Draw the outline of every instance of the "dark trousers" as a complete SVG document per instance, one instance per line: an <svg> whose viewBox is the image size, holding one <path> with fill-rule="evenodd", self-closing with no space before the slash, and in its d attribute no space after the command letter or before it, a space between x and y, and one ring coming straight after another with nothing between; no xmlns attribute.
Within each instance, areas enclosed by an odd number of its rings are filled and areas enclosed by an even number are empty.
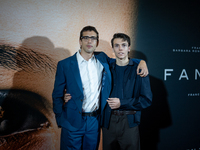
<svg viewBox="0 0 200 150"><path fill-rule="evenodd" d="M138 126L131 128L130 128L128 124L128 120L126 115L116 116L118 115L111 115L110 124L109 129L103 128L102 127L103 135L103 150L140 150L140 141L139 130Z"/></svg>
<svg viewBox="0 0 200 150"><path fill-rule="evenodd" d="M70 131L64 128L61 129L61 150L97 150L98 148L100 136L99 127L99 115L94 117L92 116L83 116L83 118L85 122L82 128L81 128L77 131Z"/></svg>

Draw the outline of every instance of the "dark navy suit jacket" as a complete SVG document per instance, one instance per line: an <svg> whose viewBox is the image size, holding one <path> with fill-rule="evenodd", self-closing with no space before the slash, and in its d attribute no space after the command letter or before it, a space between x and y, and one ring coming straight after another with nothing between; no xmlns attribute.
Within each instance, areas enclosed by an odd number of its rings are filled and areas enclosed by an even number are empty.
<svg viewBox="0 0 200 150"><path fill-rule="evenodd" d="M136 72L138 64L131 59L130 58L128 66L125 71L124 73L123 84L123 97L120 101L121 105L119 109L120 110L135 110L137 114L131 114L127 115L129 126L129 127L133 127L139 125L140 123L141 114L141 110L150 106L152 102L152 94L150 85L149 76L144 77L140 77ZM102 126L108 129L110 120L111 115L111 111L112 111L108 104L106 104L105 111L103 112L102 119ZM115 70L116 64L116 62L112 62L110 70L111 70L112 78L112 88L115 88L115 82L117 74Z"/></svg>
<svg viewBox="0 0 200 150"><path fill-rule="evenodd" d="M83 90L82 83L77 61L76 54L74 54L74 55L58 62L56 75L55 79L54 88L52 95L53 99L53 110L55 114L56 120L59 127L63 127L71 131L75 131L82 127L83 123L82 116L82 105L84 96L83 94ZM104 67L102 79L102 87L100 97L100 106L101 114L106 104L106 100L108 99L110 93L111 87L111 74L109 68L109 61L112 61L105 53L101 52L95 52L94 54L95 56L100 62L103 66ZM72 97L64 106L63 101L64 91L66 88L67 92L67 93L71 94Z"/></svg>

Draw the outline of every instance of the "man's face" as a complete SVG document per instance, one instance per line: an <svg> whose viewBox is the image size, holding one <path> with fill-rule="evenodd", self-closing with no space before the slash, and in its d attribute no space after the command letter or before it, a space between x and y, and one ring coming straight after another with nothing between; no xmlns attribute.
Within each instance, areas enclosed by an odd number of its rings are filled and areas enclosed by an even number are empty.
<svg viewBox="0 0 200 150"><path fill-rule="evenodd" d="M128 42L123 40L124 39L119 38L115 38L117 39L114 39L113 44L113 50L115 54L116 58L121 59L129 58L128 57L128 52L130 52L130 46L128 46Z"/></svg>
<svg viewBox="0 0 200 150"><path fill-rule="evenodd" d="M81 38L83 39L79 41L81 48L81 54L90 54L94 52L98 44L97 41L96 37L97 39L97 34L93 31L87 31L83 32L83 34Z"/></svg>

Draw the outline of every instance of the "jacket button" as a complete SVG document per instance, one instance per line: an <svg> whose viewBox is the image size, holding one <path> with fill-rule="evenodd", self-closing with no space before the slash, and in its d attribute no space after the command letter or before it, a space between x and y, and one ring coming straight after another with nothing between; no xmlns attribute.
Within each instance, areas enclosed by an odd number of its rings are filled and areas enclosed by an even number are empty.
<svg viewBox="0 0 200 150"><path fill-rule="evenodd" d="M81 114L81 112L79 110L79 114Z"/></svg>
<svg viewBox="0 0 200 150"><path fill-rule="evenodd" d="M83 102L83 100L81 98L81 102Z"/></svg>

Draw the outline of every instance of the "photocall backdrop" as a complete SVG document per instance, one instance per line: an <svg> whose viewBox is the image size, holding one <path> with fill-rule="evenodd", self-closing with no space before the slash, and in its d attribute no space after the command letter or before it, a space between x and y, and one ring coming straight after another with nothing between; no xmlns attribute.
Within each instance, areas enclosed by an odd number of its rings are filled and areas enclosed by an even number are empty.
<svg viewBox="0 0 200 150"><path fill-rule="evenodd" d="M173 0L168 1L150 0L139 0L138 15L135 47L136 53L136 57L142 58L147 61L150 74L151 85L153 94L153 103L151 107L143 111L141 125L141 145L142 149L146 150L150 149L155 150L200 150L200 112L199 108L200 104L200 28L200 18L199 20L200 11L199 7L200 5L199 1L192 0L190 1Z"/></svg>
<svg viewBox="0 0 200 150"><path fill-rule="evenodd" d="M0 0L0 113L0 149L4 150L11 149L50 149L55 150L59 149L60 131L57 127L52 109L52 100L51 95L53 88L56 66L58 61L74 54L79 48L79 37L80 31L84 26L89 25L95 26L100 34L100 43L97 50L106 52L110 57L114 57L110 44L111 39L113 34L117 32L123 32L131 36L132 50L129 56L143 59L147 62L150 74L151 85L153 94L153 102L152 106L142 112L142 117L140 129L141 135L141 146L142 150L152 149L157 150L191 150L200 148L199 127L200 120L199 117L200 113L199 108L200 89L199 85L200 71L199 65L200 45L199 41L200 37L199 5L197 1L184 2L179 0L161 2L157 0L152 0L148 1L142 0L89 0L85 1L79 0L45 0L41 1L37 0Z"/></svg>

